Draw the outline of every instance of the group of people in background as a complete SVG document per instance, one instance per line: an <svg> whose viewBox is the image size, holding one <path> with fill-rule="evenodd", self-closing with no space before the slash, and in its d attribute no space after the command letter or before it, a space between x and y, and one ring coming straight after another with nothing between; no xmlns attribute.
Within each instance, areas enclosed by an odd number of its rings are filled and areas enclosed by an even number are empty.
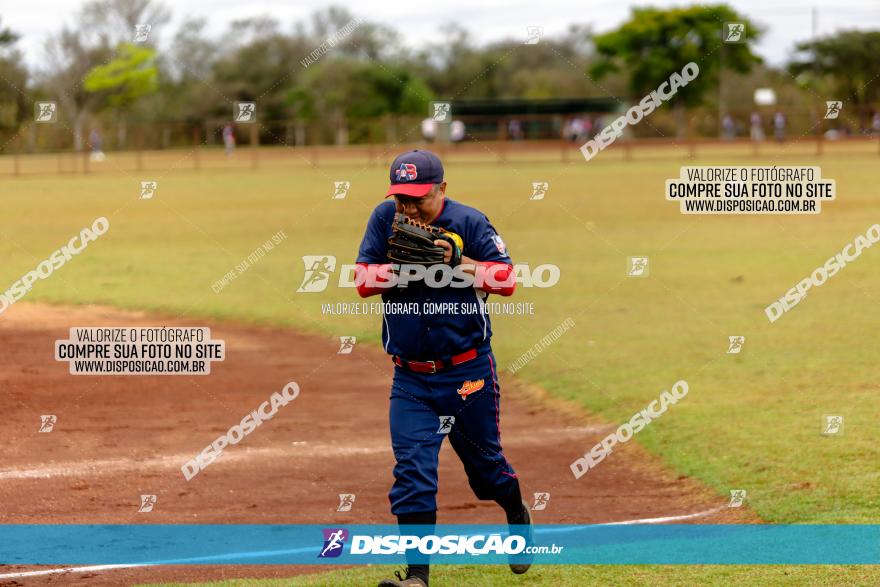
<svg viewBox="0 0 880 587"><path fill-rule="evenodd" d="M106 157L103 151L103 138L100 128L97 127L92 129L89 135L88 144L90 151L90 160L94 162L99 162L104 161ZM231 156L234 152L236 143L235 134L235 128L233 123L229 122L223 128L221 133L224 146L224 150L227 157Z"/></svg>
<svg viewBox="0 0 880 587"><path fill-rule="evenodd" d="M448 123L437 122L431 118L424 118L421 123L421 133L424 140L431 142L435 141L448 140L453 143L457 143L463 141L466 136L466 127L463 121L454 119Z"/></svg>
<svg viewBox="0 0 880 587"><path fill-rule="evenodd" d="M751 140L756 142L765 140L764 124L762 114L757 111L753 111L749 118L749 135ZM782 111L777 110L771 118L771 123L775 140L779 142L784 142L786 135L787 118ZM729 140L735 139L737 135L737 128L736 121L729 113L722 118L722 138Z"/></svg>
<svg viewBox="0 0 880 587"><path fill-rule="evenodd" d="M756 142L765 140L765 129L763 117L759 111L753 111L749 117L749 136L751 140ZM781 142L785 140L786 136L787 119L785 114L778 109L771 117L770 122L775 140ZM722 118L722 138L728 140L735 139L739 133L735 119L729 113ZM840 126L836 126L825 131L824 136L829 139L836 139L842 136L848 136L853 133L852 129L845 124ZM871 127L863 129L864 134L875 136L880 136L880 112L874 112L869 118ZM806 134L812 134L811 128Z"/></svg>
<svg viewBox="0 0 880 587"><path fill-rule="evenodd" d="M606 126L604 121L600 116L593 119L589 116L575 116L566 120L563 127L563 137L568 141L575 143L581 143L594 137ZM753 111L748 118L748 135L751 140L757 142L766 140L767 136L764 117L760 111ZM779 142L785 142L788 124L788 118L782 110L776 110L769 119L770 130L774 139ZM726 113L721 122L721 137L726 140L733 140L743 134L743 129L732 115ZM845 125L836 125L824 132L825 138L834 139L852 135L854 131ZM874 136L880 136L880 111L872 113L869 118L870 122L870 127L862 130L863 134ZM516 135L511 127L509 133L510 137L516 140ZM519 130L519 122L511 119L510 126L516 122Z"/></svg>
<svg viewBox="0 0 880 587"><path fill-rule="evenodd" d="M576 116L567 120L563 127L563 137L568 141L578 143L582 143L590 139L601 131L605 124L604 120L600 115L593 119L588 116Z"/></svg>
<svg viewBox="0 0 880 587"><path fill-rule="evenodd" d="M605 121L602 116L578 115L567 119L563 126L563 136L565 140L574 143L582 143L596 136L605 127ZM748 135L751 141L758 142L766 140L764 117L759 111L753 111L748 118ZM89 135L90 160L98 162L105 160L101 130L97 127L92 129ZM770 125L774 139L779 142L785 141L788 121L784 112L777 110L770 118ZM725 140L733 140L743 134L743 129L731 114L725 114L721 122L721 137ZM231 121L223 126L221 133L225 155L230 158L234 153L236 147L235 126ZM520 141L526 139L526 127L518 118L511 118L507 124L507 132L509 140ZM440 125L428 117L421 122L421 135L425 140L432 141L439 139ZM462 142L466 136L466 126L461 120L453 120L449 125L447 138L452 142ZM880 111L874 111L869 117L869 127L862 130L863 134L880 137ZM835 139L852 135L853 131L846 124L825 130L824 136L828 139Z"/></svg>

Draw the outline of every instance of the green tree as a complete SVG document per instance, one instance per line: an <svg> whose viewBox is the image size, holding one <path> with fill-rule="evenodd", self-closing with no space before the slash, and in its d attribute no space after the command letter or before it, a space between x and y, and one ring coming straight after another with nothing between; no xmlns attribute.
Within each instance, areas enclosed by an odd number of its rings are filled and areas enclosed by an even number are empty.
<svg viewBox="0 0 880 587"><path fill-rule="evenodd" d="M799 79L805 86L829 100L840 100L862 106L880 101L880 31L861 31L854 30L839 32L832 36L809 42L800 43L796 47L798 53L788 66L789 71Z"/></svg>
<svg viewBox="0 0 880 587"><path fill-rule="evenodd" d="M117 121L117 140L121 146L126 140L129 122L133 108L140 98L153 94L158 90L158 72L156 66L156 49L146 46L137 46L130 43L123 43L118 47L114 57L107 63L93 67L84 77L82 86L88 92L98 97L97 108L106 108L113 112Z"/></svg>
<svg viewBox="0 0 880 587"><path fill-rule="evenodd" d="M710 93L717 90L722 67L742 73L748 72L761 59L751 51L751 45L762 32L756 25L727 5L721 4L666 9L654 8L634 8L630 19L616 30L593 37L599 59L588 71L597 81L624 65L633 99L637 101L655 89L674 72L680 72L687 63L694 62L700 67L699 76L679 91L671 101L675 110L679 135L683 135L685 128L684 109L703 104ZM746 43L723 43L722 38L724 22L745 23Z"/></svg>
<svg viewBox="0 0 880 587"><path fill-rule="evenodd" d="M81 150L84 142L84 129L90 112L98 100L97 94L86 91L81 82L84 76L95 66L110 59L112 55L112 49L108 46L91 44L81 28L64 26L58 34L50 38L46 44L46 68L43 74L42 87L46 96L59 99L60 115L67 118L72 126L74 147L77 151Z"/></svg>
<svg viewBox="0 0 880 587"><path fill-rule="evenodd" d="M326 58L319 63L309 67L298 83L288 94L288 103L292 108L296 119L303 121L321 120L331 122L336 132L336 143L364 140L365 126L359 126L360 131L349 138L348 123L378 118L382 116L426 115L434 94L424 81L403 65L384 64L347 58L337 59Z"/></svg>
<svg viewBox="0 0 880 587"><path fill-rule="evenodd" d="M306 50L306 41L300 37L283 35L279 30L279 24L272 18L260 17L234 22L220 45L223 51L213 65L211 82L202 89L207 95L219 91L224 100L217 106L221 109L213 114L227 120L232 114L232 101L257 101L258 117L261 121L275 121L284 119L289 115L285 110L287 91L295 84L303 72L299 62Z"/></svg>
<svg viewBox="0 0 880 587"><path fill-rule="evenodd" d="M0 83L0 128L16 128L28 114L26 92L26 85L28 81L28 71L22 66L23 60L22 55L14 46L20 36L0 24L0 77L6 83Z"/></svg>
<svg viewBox="0 0 880 587"><path fill-rule="evenodd" d="M149 47L140 47L125 42L117 51L116 56L106 64L94 67L86 75L83 81L83 85L87 92L104 93L110 107L124 108L132 104L140 97L155 92L158 88L158 74L155 64L156 50Z"/></svg>
<svg viewBox="0 0 880 587"><path fill-rule="evenodd" d="M57 98L60 103L60 115L70 120L73 129L75 150L81 150L84 143L85 127L92 110L101 105L105 93L88 91L82 82L92 69L100 65L109 63L114 57L114 47L124 47L126 42L134 38L134 24L149 24L153 27L147 45L154 42L157 30L170 19L170 14L164 6L149 0L90 0L78 10L71 26L64 25L59 32L48 39L46 46L46 59L41 81L41 90L50 98ZM117 130L119 144L125 144L126 128L122 123Z"/></svg>
<svg viewBox="0 0 880 587"><path fill-rule="evenodd" d="M456 24L449 24L442 29L443 42L432 43L416 53L414 59L415 67L424 74L429 85L443 98L551 98L608 95L580 73L587 68L592 49L590 28L572 24L564 34L556 36L544 36L536 45L523 45L526 29L522 28L520 38L502 40L483 47L477 46L469 32Z"/></svg>

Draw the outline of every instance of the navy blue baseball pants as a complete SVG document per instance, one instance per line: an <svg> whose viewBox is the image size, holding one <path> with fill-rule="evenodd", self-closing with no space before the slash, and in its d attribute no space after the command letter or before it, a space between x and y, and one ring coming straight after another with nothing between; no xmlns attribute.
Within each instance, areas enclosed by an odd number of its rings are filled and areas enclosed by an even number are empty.
<svg viewBox="0 0 880 587"><path fill-rule="evenodd" d="M395 366L390 402L390 430L396 465L393 472L395 480L389 495L392 513L396 515L419 512L437 511L436 496L438 485L438 456L443 439L447 437L462 462L474 493L480 500L497 500L506 498L517 484L516 474L502 452L500 437L500 392L494 358L491 352L464 363L432 374L417 373Z"/></svg>

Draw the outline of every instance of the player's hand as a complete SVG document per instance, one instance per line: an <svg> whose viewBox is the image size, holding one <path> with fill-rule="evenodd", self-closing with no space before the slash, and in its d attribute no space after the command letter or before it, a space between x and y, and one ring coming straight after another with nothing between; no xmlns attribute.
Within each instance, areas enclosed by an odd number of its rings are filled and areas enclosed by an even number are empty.
<svg viewBox="0 0 880 587"><path fill-rule="evenodd" d="M444 263L450 263L453 253L452 245L448 241L438 239L434 241L433 240L434 244L444 249Z"/></svg>

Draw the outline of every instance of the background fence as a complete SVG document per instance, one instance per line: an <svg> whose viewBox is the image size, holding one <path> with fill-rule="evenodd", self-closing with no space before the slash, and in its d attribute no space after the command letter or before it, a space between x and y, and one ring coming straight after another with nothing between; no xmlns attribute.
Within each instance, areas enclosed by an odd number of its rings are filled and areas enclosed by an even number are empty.
<svg viewBox="0 0 880 587"><path fill-rule="evenodd" d="M49 125L32 123L0 137L0 175L23 175L35 173L83 173L161 169L212 169L306 164L313 166L338 164L387 165L397 153L411 147L431 148L449 160L463 163L494 161L500 163L512 161L561 162L584 161L579 147L620 114L583 114L589 130L575 135L571 130L571 117L540 115L497 117L454 117L464 124L465 134L460 141L451 140L443 133L450 125L435 126L436 139L425 139L421 117L385 117L377 119L324 121L260 121L234 125L235 153L224 153L222 131L227 122L83 125L79 150L75 130L62 119ZM772 125L775 109L761 109L763 141L749 139L751 110L734 110L729 113L735 125L734 135L719 139L717 114L697 111L688 115L680 129L672 111L659 111L647 117L595 157L592 161L619 161L683 157L691 159L749 154L759 157L820 156L825 154L880 155L880 116L872 109L842 113L837 120L825 120L815 111L785 111L786 123L783 136L777 137ZM91 133L98 129L104 161L94 155Z"/></svg>

